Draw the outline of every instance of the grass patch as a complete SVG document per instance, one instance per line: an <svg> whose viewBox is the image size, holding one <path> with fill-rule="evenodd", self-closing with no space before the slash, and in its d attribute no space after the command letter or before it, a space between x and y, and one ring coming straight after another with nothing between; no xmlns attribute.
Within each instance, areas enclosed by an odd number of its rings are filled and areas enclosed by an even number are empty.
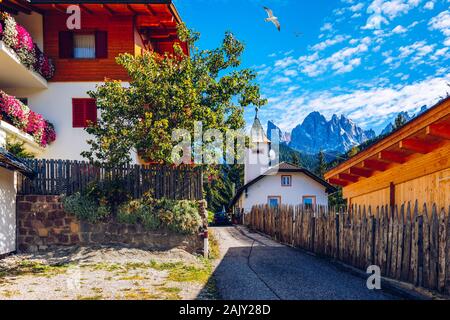
<svg viewBox="0 0 450 320"><path fill-rule="evenodd" d="M92 291L95 293L99 294L103 293L103 289L102 288L98 288L94 287L95 288L91 288L91 292Z"/></svg>
<svg viewBox="0 0 450 320"><path fill-rule="evenodd" d="M160 295L159 297L158 295L151 293L150 294L146 288L137 288L139 289L130 290L126 290L126 294L125 292L124 297L126 300L155 300L160 299Z"/></svg>
<svg viewBox="0 0 450 320"><path fill-rule="evenodd" d="M132 276L127 276L119 278L119 280L132 281L146 280L146 278L142 276L138 275L130 275Z"/></svg>
<svg viewBox="0 0 450 320"><path fill-rule="evenodd" d="M78 295L77 300L103 300L103 296L101 295L95 295L93 296L79 296Z"/></svg>
<svg viewBox="0 0 450 320"><path fill-rule="evenodd" d="M211 224L213 223L214 217L214 212L210 211L208 211L208 223Z"/></svg>
<svg viewBox="0 0 450 320"><path fill-rule="evenodd" d="M121 264L111 263L113 264L105 263L96 263L98 264L88 265L90 264L82 266L85 267L92 268L95 270L102 270L110 272L119 271L123 269L123 266L119 265Z"/></svg>
<svg viewBox="0 0 450 320"><path fill-rule="evenodd" d="M169 273L168 280L179 282L193 282L206 283L211 275L211 269L207 266L203 268L198 268L194 266L183 265L176 268L170 270Z"/></svg>
<svg viewBox="0 0 450 320"><path fill-rule="evenodd" d="M162 287L160 288L159 289L161 293L162 293L165 300L180 300L182 299L180 295L181 290L180 288L170 287Z"/></svg>
<svg viewBox="0 0 450 320"><path fill-rule="evenodd" d="M214 230L208 230L209 242L209 259L213 259L214 260L219 258L220 254L219 244L215 234L213 231Z"/></svg>
<svg viewBox="0 0 450 320"><path fill-rule="evenodd" d="M7 290L3 290L1 294L5 297L8 298L12 298L12 297L20 294L20 292L19 291Z"/></svg>
<svg viewBox="0 0 450 320"><path fill-rule="evenodd" d="M0 278L11 277L26 275L34 275L50 277L59 274L65 273L72 264L52 265L44 264L39 262L28 260L23 260L16 266L10 269L6 269L0 270Z"/></svg>

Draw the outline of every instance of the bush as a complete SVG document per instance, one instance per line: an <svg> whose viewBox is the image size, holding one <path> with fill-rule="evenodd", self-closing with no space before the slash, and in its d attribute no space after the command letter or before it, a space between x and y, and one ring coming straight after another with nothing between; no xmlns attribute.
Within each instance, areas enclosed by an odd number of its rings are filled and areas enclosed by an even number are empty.
<svg viewBox="0 0 450 320"><path fill-rule="evenodd" d="M186 200L175 200L161 199L156 205L159 218L163 225L167 226L169 229L175 232L185 234L193 234L197 232L202 224L202 221L198 211L198 206L195 202Z"/></svg>
<svg viewBox="0 0 450 320"><path fill-rule="evenodd" d="M126 180L122 179L115 179L113 180L105 180L100 183L96 181L92 182L87 188L85 194L89 197L93 199L99 199L99 202L107 204L110 208L113 215L115 215L119 206L131 200L131 196L126 190Z"/></svg>
<svg viewBox="0 0 450 320"><path fill-rule="evenodd" d="M186 234L195 234L201 225L201 218L198 212L198 205L193 201L181 200L183 201L165 199L155 200L149 197L138 200L133 200L125 203L119 206L117 212L117 220L122 223L133 224L140 223L144 225L147 230L157 230L161 228L165 228L177 233Z"/></svg>
<svg viewBox="0 0 450 320"><path fill-rule="evenodd" d="M104 219L109 216L109 209L104 205L100 205L93 199L87 196L83 195L79 193L74 194L63 198L62 202L64 210L69 213L74 215L80 220L87 221L93 223L98 222Z"/></svg>
<svg viewBox="0 0 450 320"><path fill-rule="evenodd" d="M142 200L133 200L119 206L117 213L117 220L122 223L133 224L140 223L144 225L146 229L151 230L156 230L160 227L161 223L158 217L155 213L152 206L146 203Z"/></svg>

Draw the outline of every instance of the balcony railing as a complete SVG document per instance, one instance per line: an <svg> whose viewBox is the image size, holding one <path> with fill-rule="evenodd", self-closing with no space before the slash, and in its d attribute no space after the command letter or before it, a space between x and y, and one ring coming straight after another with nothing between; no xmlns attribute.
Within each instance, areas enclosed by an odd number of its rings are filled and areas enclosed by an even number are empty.
<svg viewBox="0 0 450 320"><path fill-rule="evenodd" d="M21 64L29 70L40 75L43 79L48 80L52 78L55 70L52 62L38 47L34 42L28 31L24 27L17 23L13 17L7 13L3 12L0 12L0 48L4 57L0 57L0 58L5 59L4 65L5 65L4 71L7 71L8 64L14 65L14 60L18 60ZM10 75L10 76L13 80L14 76ZM11 71L15 72L12 68Z"/></svg>
<svg viewBox="0 0 450 320"><path fill-rule="evenodd" d="M0 120L10 124L18 129L22 132L31 136L40 147L44 148L56 139L55 131L53 125L48 121L43 118L43 116L30 110L25 104L13 97L0 90Z"/></svg>

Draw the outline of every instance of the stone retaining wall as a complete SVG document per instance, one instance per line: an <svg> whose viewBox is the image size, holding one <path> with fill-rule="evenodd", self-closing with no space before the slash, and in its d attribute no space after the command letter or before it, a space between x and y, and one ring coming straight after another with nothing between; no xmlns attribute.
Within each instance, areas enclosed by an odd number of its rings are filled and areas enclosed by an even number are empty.
<svg viewBox="0 0 450 320"><path fill-rule="evenodd" d="M27 196L17 196L17 238L18 250L22 252L32 252L47 249L52 246L95 245L120 244L157 250L167 250L173 248L181 248L190 252L200 252L203 247L203 242L198 235L188 236L181 235L168 231L147 231L140 225L130 225L108 222L93 224L79 220L64 211L59 196L25 195ZM201 215L205 217L206 205L203 200L199 204Z"/></svg>

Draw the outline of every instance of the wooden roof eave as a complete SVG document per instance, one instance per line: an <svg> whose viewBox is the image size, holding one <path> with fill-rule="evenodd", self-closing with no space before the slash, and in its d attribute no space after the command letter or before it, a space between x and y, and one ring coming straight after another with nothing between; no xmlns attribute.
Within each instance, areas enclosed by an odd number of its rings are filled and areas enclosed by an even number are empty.
<svg viewBox="0 0 450 320"><path fill-rule="evenodd" d="M32 4L25 0L0 0L0 7L13 14L17 14L21 12L28 15L32 13L33 12L35 12L42 15L43 11L36 7L32 5Z"/></svg>
<svg viewBox="0 0 450 320"><path fill-rule="evenodd" d="M414 153L426 153L438 146L425 146L418 141L414 141L413 137L421 132L427 132L425 133L443 140L450 140L450 134L448 131L448 126L444 127L434 124L445 117L449 118L450 112L450 98L446 98L438 103L420 116L414 119L398 130L392 133L370 147L325 173L325 179L335 185L346 186L357 181L352 181L353 179L347 178L346 174L351 174L361 178L366 178L371 176L377 171L386 171L390 166L376 168L376 160L367 160L374 157L377 159L382 155L384 159L390 162L394 165L403 163L407 161L407 157L403 157L386 150L394 146L411 151ZM342 179L343 174L347 179Z"/></svg>

